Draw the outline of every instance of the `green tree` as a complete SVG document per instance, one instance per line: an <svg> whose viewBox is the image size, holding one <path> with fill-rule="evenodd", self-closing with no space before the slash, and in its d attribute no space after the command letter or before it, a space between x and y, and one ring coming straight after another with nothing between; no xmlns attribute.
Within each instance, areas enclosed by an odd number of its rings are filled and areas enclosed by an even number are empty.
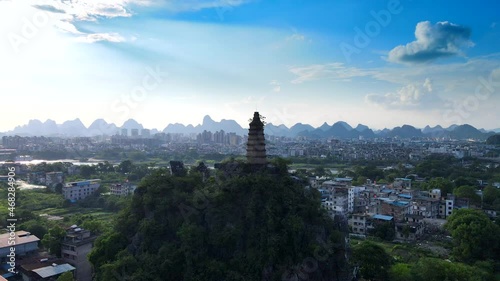
<svg viewBox="0 0 500 281"><path fill-rule="evenodd" d="M480 206L481 202L481 197L476 193L476 189L472 186L459 186L453 192L456 197L463 198L467 198L469 199L471 204L473 204L477 206Z"/></svg>
<svg viewBox="0 0 500 281"><path fill-rule="evenodd" d="M96 173L96 169L94 165L81 165L80 168L80 176L87 179L89 178Z"/></svg>
<svg viewBox="0 0 500 281"><path fill-rule="evenodd" d="M130 203L119 215L113 229L97 239L89 258L96 270L96 280L112 281L117 279L112 272L118 272L120 276L128 276L132 280L163 280L167 275L170 280L214 280L261 280L265 274L267 280L282 280L282 276L308 275L309 280L333 280L335 276L351 271L346 257L345 239L348 231L338 219L332 220L321 206L321 198L317 191L305 188L286 173L281 174L275 169L255 172L255 167L245 163L229 162L229 171L220 171L221 177L204 180L195 173L183 176L173 176L162 168L142 180ZM302 270L309 257L321 256L321 260L317 260L317 270L311 272Z"/></svg>
<svg viewBox="0 0 500 281"><path fill-rule="evenodd" d="M445 196L449 193L452 194L455 186L453 182L442 177L436 177L438 178L433 178L429 180L426 184L423 185L423 189L425 190L440 189L442 198L443 197L447 197Z"/></svg>
<svg viewBox="0 0 500 281"><path fill-rule="evenodd" d="M92 219L90 220L86 220L82 223L82 227L85 229L90 231L95 234L101 233L103 227L99 221Z"/></svg>
<svg viewBox="0 0 500 281"><path fill-rule="evenodd" d="M24 222L20 225L20 229L23 229L40 238L40 237L43 238L47 232L47 229L40 220L30 220L28 221Z"/></svg>
<svg viewBox="0 0 500 281"><path fill-rule="evenodd" d="M460 209L453 212L453 214L449 217L445 227L451 233L453 240L453 253L454 257L461 261L468 262L473 262L479 260L483 260L500 258L500 227L493 222L482 212L478 210L468 209Z"/></svg>
<svg viewBox="0 0 500 281"><path fill-rule="evenodd" d="M413 277L413 274L412 274L410 265L405 263L397 263L393 265L392 265L389 272L389 276L390 276L389 280L394 281L411 281Z"/></svg>
<svg viewBox="0 0 500 281"><path fill-rule="evenodd" d="M73 273L69 271L66 272L62 274L58 277L57 281L72 281L74 280L73 275Z"/></svg>
<svg viewBox="0 0 500 281"><path fill-rule="evenodd" d="M500 189L498 189L492 186L488 186L484 188L483 193L483 202L489 206L492 206L495 200L499 198L500 198Z"/></svg>
<svg viewBox="0 0 500 281"><path fill-rule="evenodd" d="M60 226L56 226L52 228L51 228L48 233L43 236L42 243L44 247L48 249L51 254L56 254L59 258L61 255L61 243L66 233L64 229L63 230Z"/></svg>
<svg viewBox="0 0 500 281"><path fill-rule="evenodd" d="M129 160L125 160L120 163L117 168L117 171L124 174L126 173L130 173L132 171L134 164Z"/></svg>
<svg viewBox="0 0 500 281"><path fill-rule="evenodd" d="M353 247L353 259L354 263L360 266L360 276L367 280L379 281L383 281L388 280L389 276L389 270L391 267L392 261L392 257L380 246L372 242L368 241L364 241L359 244Z"/></svg>
<svg viewBox="0 0 500 281"><path fill-rule="evenodd" d="M474 267L461 263L451 262L434 258L421 258L412 268L413 281L444 281L448 280L459 281L490 281L492 277L491 274L479 268Z"/></svg>
<svg viewBox="0 0 500 281"><path fill-rule="evenodd" d="M59 194L62 194L63 186L63 184L61 183L57 183L55 186L55 192Z"/></svg>
<svg viewBox="0 0 500 281"><path fill-rule="evenodd" d="M395 228L393 222L379 222L377 223L376 223L374 228L370 231L370 234L383 240L390 241L394 240L395 236Z"/></svg>

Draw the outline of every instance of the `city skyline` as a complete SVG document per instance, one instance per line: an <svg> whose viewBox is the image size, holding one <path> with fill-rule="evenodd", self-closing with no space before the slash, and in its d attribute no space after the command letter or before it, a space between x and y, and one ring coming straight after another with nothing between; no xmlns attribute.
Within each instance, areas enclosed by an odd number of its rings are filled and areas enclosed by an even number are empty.
<svg viewBox="0 0 500 281"><path fill-rule="evenodd" d="M269 123L290 127L296 123L307 123L315 127L343 120L353 126L360 123L377 130L407 124L417 127L459 124L470 124L477 128L493 129L500 128L500 113L496 107L500 104L500 17L497 12L500 4L494 1L485 1L479 5L469 0L458 6L453 1L382 1L378 2L332 1L197 0L179 1L118 0L114 1L5 1L0 1L0 31L3 35L0 44L0 88L4 104L0 126L0 132L9 131L33 119L54 120L58 123L78 118L88 127L95 119L102 118L119 126L129 119L135 119L146 127L162 130L168 123L199 124L206 114L215 120L232 119L247 127L249 115L255 111L261 112Z"/></svg>

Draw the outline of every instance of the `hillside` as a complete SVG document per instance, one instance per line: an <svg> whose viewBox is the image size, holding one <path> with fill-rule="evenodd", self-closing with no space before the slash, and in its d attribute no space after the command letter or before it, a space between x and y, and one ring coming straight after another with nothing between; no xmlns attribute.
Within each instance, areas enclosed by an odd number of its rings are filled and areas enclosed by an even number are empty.
<svg viewBox="0 0 500 281"><path fill-rule="evenodd" d="M335 222L320 208L320 198L317 191L308 190L284 173L261 172L225 178L222 174L203 183L200 174L196 173L181 177L172 176L164 169L144 180L134 195L131 205L120 216L113 231L99 238L89 258L96 268L97 280L116 280L127 276L131 280L165 280L167 275L169 280L293 280L294 277L307 275L310 280L348 280L349 272L345 240L347 229L345 222Z"/></svg>

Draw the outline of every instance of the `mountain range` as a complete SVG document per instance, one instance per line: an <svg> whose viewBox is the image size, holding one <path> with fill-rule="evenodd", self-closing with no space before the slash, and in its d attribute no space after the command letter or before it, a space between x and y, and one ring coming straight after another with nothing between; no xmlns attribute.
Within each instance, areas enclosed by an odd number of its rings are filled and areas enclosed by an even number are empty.
<svg viewBox="0 0 500 281"><path fill-rule="evenodd" d="M265 135L292 137L302 136L312 138L328 138L349 139L366 138L415 138L424 137L466 139L470 138L483 140L496 133L500 132L500 128L493 130L478 129L468 124L455 125L445 128L439 125L434 127L426 126L422 130L409 125L404 125L390 129L386 128L382 130L373 130L361 123L354 127L343 121L339 121L330 125L326 122L316 128L308 124L298 123L289 128L284 125L265 124ZM95 120L88 128L78 119L66 121L61 124L57 124L52 119L44 122L35 119L29 121L27 125L18 126L12 131L6 132L0 135L42 136L88 136L121 134L122 129L127 129L129 136L132 129L143 130L144 126L132 118L128 120L121 126L117 126L113 123L108 123L102 119ZM221 130L228 132L233 132L239 135L247 135L248 129L241 127L236 121L223 119L217 122L207 115L199 125L168 124L161 132L189 134L203 132L204 130L213 132ZM152 136L160 131L153 129L149 131Z"/></svg>

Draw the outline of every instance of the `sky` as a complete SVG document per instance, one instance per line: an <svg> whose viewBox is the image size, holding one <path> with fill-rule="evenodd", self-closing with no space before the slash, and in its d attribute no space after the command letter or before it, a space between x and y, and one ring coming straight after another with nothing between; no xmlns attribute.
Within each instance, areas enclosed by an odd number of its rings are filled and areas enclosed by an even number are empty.
<svg viewBox="0 0 500 281"><path fill-rule="evenodd" d="M339 0L13 0L0 0L0 85L1 103L0 132L8 131L33 119L54 120L58 123L79 118L87 127L98 117L119 125L132 118L147 127L162 130L170 123L199 124L206 114L215 120L234 119L245 128L254 111L259 111L269 123L291 126L299 122L318 126L343 121L355 126L360 123L375 129L390 128L407 124L422 128L427 125L470 124L478 128L494 129L500 126L500 1L431 1L393 0L373 1Z"/></svg>

